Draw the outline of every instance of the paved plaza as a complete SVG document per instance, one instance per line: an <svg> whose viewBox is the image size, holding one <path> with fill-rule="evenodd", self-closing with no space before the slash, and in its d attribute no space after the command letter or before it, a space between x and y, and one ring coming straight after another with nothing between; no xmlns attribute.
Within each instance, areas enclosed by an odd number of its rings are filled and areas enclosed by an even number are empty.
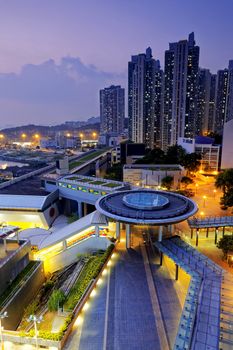
<svg viewBox="0 0 233 350"><path fill-rule="evenodd" d="M162 350L171 349L173 345L177 331L182 308L182 303L186 294L186 288L176 281L172 281L170 275L166 266L159 269L157 264L158 260L151 261L151 269L145 258L145 249L140 238L134 236L134 248L126 251L124 239L117 247L110 273L106 273L101 279L101 283L96 289L96 294L88 303L88 308L81 316L77 322L71 335L65 347L66 350L71 350L75 349L84 350L114 349L115 350L127 349L144 350ZM182 296L179 300L179 292Z"/></svg>

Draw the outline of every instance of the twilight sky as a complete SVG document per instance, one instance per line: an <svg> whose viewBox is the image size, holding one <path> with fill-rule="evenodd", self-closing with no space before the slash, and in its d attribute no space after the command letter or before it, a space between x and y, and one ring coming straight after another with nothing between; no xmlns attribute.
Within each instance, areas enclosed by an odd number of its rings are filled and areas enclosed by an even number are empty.
<svg viewBox="0 0 233 350"><path fill-rule="evenodd" d="M162 66L164 61L164 52L168 47L168 43L186 38L189 32L194 31L197 44L201 47L200 65L214 72L228 66L228 59L233 59L233 0L94 0L0 0L0 128L9 125L20 125L26 123L54 124L69 120L82 120L99 114L98 90L113 83L127 86L127 63L131 55L144 51L146 47L151 46L154 57L160 59Z"/></svg>

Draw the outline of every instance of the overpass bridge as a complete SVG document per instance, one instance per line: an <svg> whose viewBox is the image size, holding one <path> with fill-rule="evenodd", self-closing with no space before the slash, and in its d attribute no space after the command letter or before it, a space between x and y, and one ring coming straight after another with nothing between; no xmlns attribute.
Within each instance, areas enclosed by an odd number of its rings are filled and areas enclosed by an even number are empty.
<svg viewBox="0 0 233 350"><path fill-rule="evenodd" d="M214 229L215 231L215 243L216 245L218 239L219 229L222 229L222 236L224 236L226 227L233 227L233 216L208 216L201 218L203 217L193 217L188 219L188 223L191 230L191 240L193 237L193 233L195 229L196 239L196 246L198 246L198 239L199 233L201 229L206 229L206 238L208 238L209 233L209 229Z"/></svg>
<svg viewBox="0 0 233 350"><path fill-rule="evenodd" d="M175 343L173 349L179 350L188 349L222 349L227 350L233 348L233 338L231 329L233 324L233 313L231 293L233 282L232 275L224 270L218 265L185 242L177 236L154 243L161 255L160 265L162 265L163 259L163 255L168 256L174 263L174 268L176 272L176 279L179 279L179 269L182 269L191 276L191 280L182 313Z"/></svg>
<svg viewBox="0 0 233 350"><path fill-rule="evenodd" d="M70 162L70 174L74 174L78 173L82 175L86 175L87 174L93 169L96 175L100 175L101 169L103 167L107 168L108 158L109 149L105 150L101 149L103 150L93 150L88 152L80 157L77 162Z"/></svg>

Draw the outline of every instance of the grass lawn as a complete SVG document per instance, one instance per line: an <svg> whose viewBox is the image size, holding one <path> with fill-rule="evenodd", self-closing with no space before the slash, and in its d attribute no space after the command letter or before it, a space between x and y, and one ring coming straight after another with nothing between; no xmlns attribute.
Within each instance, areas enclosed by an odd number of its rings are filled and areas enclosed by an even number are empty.
<svg viewBox="0 0 233 350"><path fill-rule="evenodd" d="M82 179L78 179L77 181L85 183L87 183L91 182L91 180L86 178Z"/></svg>
<svg viewBox="0 0 233 350"><path fill-rule="evenodd" d="M100 181L95 181L91 182L91 184L96 185L102 185L106 184L106 182Z"/></svg>
<svg viewBox="0 0 233 350"><path fill-rule="evenodd" d="M113 188L121 186L119 185L121 184L112 183L107 183L103 186Z"/></svg>
<svg viewBox="0 0 233 350"><path fill-rule="evenodd" d="M107 149L102 149L104 150L99 150L90 154L89 154L85 156L85 155L81 158L78 160L74 162L71 162L69 165L69 169L71 170L89 160L93 159L98 156L107 151L105 150Z"/></svg>

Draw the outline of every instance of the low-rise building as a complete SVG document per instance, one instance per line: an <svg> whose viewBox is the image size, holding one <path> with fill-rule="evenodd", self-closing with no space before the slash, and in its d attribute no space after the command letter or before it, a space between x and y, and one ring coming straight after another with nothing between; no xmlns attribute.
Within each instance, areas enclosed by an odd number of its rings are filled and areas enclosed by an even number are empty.
<svg viewBox="0 0 233 350"><path fill-rule="evenodd" d="M178 140L178 145L182 146L186 151L188 153L196 153L201 154L202 157L201 162L201 166L200 170L205 173L216 173L219 169L220 165L221 145L216 145L213 138L202 136L198 136L194 139L190 138L186 138L180 137Z"/></svg>
<svg viewBox="0 0 233 350"><path fill-rule="evenodd" d="M18 226L21 228L38 227L45 228L49 228L53 222L59 214L59 210L58 205L59 195L58 191L55 191L46 196L28 195L6 194L0 194L0 222L4 222L10 225Z"/></svg>
<svg viewBox="0 0 233 350"><path fill-rule="evenodd" d="M135 186L145 187L150 188L157 188L161 187L162 181L166 176L173 176L173 184L172 186L174 189L179 188L180 181L183 176L185 176L186 172L182 166L178 165L162 165L140 164L131 164L129 165L124 165L123 172L123 178L124 182L127 182Z"/></svg>
<svg viewBox="0 0 233 350"><path fill-rule="evenodd" d="M145 144L141 143L137 143L127 142L128 141L120 143L113 151L112 149L112 162L113 164L117 163L126 164L133 164L135 161L144 157L146 152L145 148Z"/></svg>

